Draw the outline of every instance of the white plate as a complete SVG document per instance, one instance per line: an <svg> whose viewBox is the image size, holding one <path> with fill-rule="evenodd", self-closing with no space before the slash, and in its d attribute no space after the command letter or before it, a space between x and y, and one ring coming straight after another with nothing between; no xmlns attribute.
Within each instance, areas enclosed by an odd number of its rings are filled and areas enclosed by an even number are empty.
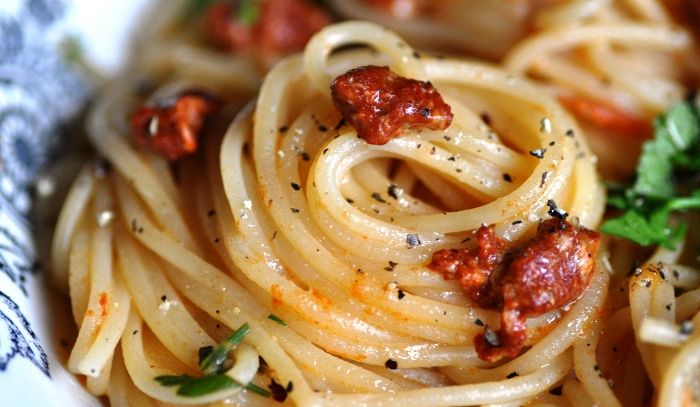
<svg viewBox="0 0 700 407"><path fill-rule="evenodd" d="M71 346L66 342L74 337L74 327L66 300L47 287L49 280L48 271L39 264L36 246L31 234L43 228L33 226L28 220L33 197L38 191L53 199L51 182L35 182L40 170L68 150L64 131L59 131L59 125L75 116L83 106L92 90L76 68L65 62L65 45L78 41L83 47L82 58L102 73L115 72L124 61L131 39L129 35L140 14L147 6L148 0L1 0L0 8L0 404L4 406L66 406L101 405L99 401L87 393L78 379L63 368Z"/></svg>

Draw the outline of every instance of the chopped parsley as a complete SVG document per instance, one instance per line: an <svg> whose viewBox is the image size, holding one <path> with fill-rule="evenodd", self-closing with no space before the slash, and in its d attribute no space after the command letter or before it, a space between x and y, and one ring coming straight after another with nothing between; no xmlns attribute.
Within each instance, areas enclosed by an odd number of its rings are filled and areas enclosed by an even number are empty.
<svg viewBox="0 0 700 407"><path fill-rule="evenodd" d="M686 101L676 105L654 121L654 138L644 143L641 155L637 165L635 181L629 185L609 185L608 205L623 211L620 216L606 221L600 229L605 233L625 238L641 245L658 245L672 250L678 241L685 235L688 225L670 217L675 212L700 208L700 182L697 178L697 174L700 169L700 117L697 107Z"/></svg>
<svg viewBox="0 0 700 407"><path fill-rule="evenodd" d="M188 0L184 6L182 12L182 20L192 19L200 16L215 0Z"/></svg>
<svg viewBox="0 0 700 407"><path fill-rule="evenodd" d="M225 340L216 346L207 346L200 348L198 354L200 362L199 366L203 374L203 377L194 377L186 374L180 375L164 375L155 377L155 380L164 386L169 387L178 386L177 394L186 397L197 397L232 388L241 387L239 383L225 373L230 367L228 354L238 346L249 331L249 326L245 323ZM270 397L269 391L251 383L244 386L247 390L265 397Z"/></svg>
<svg viewBox="0 0 700 407"><path fill-rule="evenodd" d="M237 20L242 24L251 26L257 23L260 17L261 1L259 0L242 0L240 4L240 8L238 9Z"/></svg>
<svg viewBox="0 0 700 407"><path fill-rule="evenodd" d="M276 322L281 325L286 326L288 325L280 318L274 314L269 314L267 318L275 322Z"/></svg>

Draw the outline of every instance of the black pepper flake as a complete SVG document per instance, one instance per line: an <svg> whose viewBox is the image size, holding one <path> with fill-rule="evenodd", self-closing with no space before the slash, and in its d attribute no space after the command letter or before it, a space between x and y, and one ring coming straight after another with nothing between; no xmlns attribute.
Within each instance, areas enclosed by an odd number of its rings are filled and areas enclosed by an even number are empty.
<svg viewBox="0 0 700 407"><path fill-rule="evenodd" d="M287 125L282 125L284 126L279 127L278 131L281 133L283 133L287 132L289 128L288 127Z"/></svg>
<svg viewBox="0 0 700 407"><path fill-rule="evenodd" d="M424 117L429 117L431 112L429 108L425 107L421 109L421 115Z"/></svg>
<svg viewBox="0 0 700 407"><path fill-rule="evenodd" d="M510 373L505 377L508 379L515 378L513 377L517 377L520 375L516 372L514 371Z"/></svg>
<svg viewBox="0 0 700 407"><path fill-rule="evenodd" d="M294 387L292 381L289 381L286 388L287 393L291 393L292 392Z"/></svg>
<svg viewBox="0 0 700 407"><path fill-rule="evenodd" d="M541 176L540 188L543 188L545 184L548 174L548 172L546 171L544 171Z"/></svg>
<svg viewBox="0 0 700 407"><path fill-rule="evenodd" d="M593 370L595 371L599 371L599 367L598 364L596 364L593 366Z"/></svg>
<svg viewBox="0 0 700 407"><path fill-rule="evenodd" d="M456 168L455 171L458 173L460 173L464 170L460 168Z"/></svg>
<svg viewBox="0 0 700 407"><path fill-rule="evenodd" d="M456 162L454 161L456 161L456 157L454 156L450 156L448 159L448 161Z"/></svg>
<svg viewBox="0 0 700 407"><path fill-rule="evenodd" d="M398 362L392 359L387 359L387 361L385 363L385 367L389 369L394 370L398 368Z"/></svg>
<svg viewBox="0 0 700 407"><path fill-rule="evenodd" d="M301 155L302 160L305 161L309 161L310 159L310 157L308 153L306 152L302 152Z"/></svg>
<svg viewBox="0 0 700 407"><path fill-rule="evenodd" d="M292 181L291 186L295 191L299 191L301 188L302 187L298 184L293 182Z"/></svg>
<svg viewBox="0 0 700 407"><path fill-rule="evenodd" d="M297 214L295 213L299 213L300 211L300 209L296 208L291 208L291 212Z"/></svg>
<svg viewBox="0 0 700 407"><path fill-rule="evenodd" d="M406 242L409 249L413 248L422 244L420 239L418 235L416 234L407 234L406 238Z"/></svg>
<svg viewBox="0 0 700 407"><path fill-rule="evenodd" d="M652 281L650 280L646 280L645 285L646 288L650 288L652 284Z"/></svg>
<svg viewBox="0 0 700 407"><path fill-rule="evenodd" d="M470 237L466 237L459 243L463 244L471 241L473 239Z"/></svg>
<svg viewBox="0 0 700 407"><path fill-rule="evenodd" d="M413 51L412 56L416 59L420 59L421 57L420 53L416 51Z"/></svg>
<svg viewBox="0 0 700 407"><path fill-rule="evenodd" d="M402 191L398 186L392 183L393 184L390 184L387 190L387 194L394 199L398 200L399 196Z"/></svg>
<svg viewBox="0 0 700 407"><path fill-rule="evenodd" d="M573 129L568 129L565 133L566 136L570 137L574 137L575 133Z"/></svg>
<svg viewBox="0 0 700 407"><path fill-rule="evenodd" d="M615 353L619 352L618 351L617 347L613 346L612 349L613 352Z"/></svg>
<svg viewBox="0 0 700 407"><path fill-rule="evenodd" d="M523 220L516 220L511 223L513 225L517 225L523 223Z"/></svg>
<svg viewBox="0 0 700 407"><path fill-rule="evenodd" d="M321 132L325 132L329 129L327 127L321 124L320 123L317 127L317 129Z"/></svg>
<svg viewBox="0 0 700 407"><path fill-rule="evenodd" d="M275 230L272 235L271 239L274 240L276 237L278 233L278 232L279 231Z"/></svg>
<svg viewBox="0 0 700 407"><path fill-rule="evenodd" d="M446 141L450 141L451 139L451 137L450 136L446 134L446 135L443 136L443 137Z"/></svg>
<svg viewBox="0 0 700 407"><path fill-rule="evenodd" d="M433 146L430 151L430 155L434 155L436 152L436 148L437 147Z"/></svg>
<svg viewBox="0 0 700 407"><path fill-rule="evenodd" d="M350 204L353 204L354 202L354 200L349 198L346 198L346 202Z"/></svg>
<svg viewBox="0 0 700 407"><path fill-rule="evenodd" d="M160 298L161 301L164 302L167 300L167 296L166 295L162 295Z"/></svg>
<svg viewBox="0 0 700 407"><path fill-rule="evenodd" d="M340 119L340 120L334 128L336 131L343 127L346 123L345 119L343 118Z"/></svg>
<svg viewBox="0 0 700 407"><path fill-rule="evenodd" d="M206 346L198 348L198 356L199 364L201 365L204 359L205 359L213 352L214 348L210 345L211 346Z"/></svg>
<svg viewBox="0 0 700 407"><path fill-rule="evenodd" d="M68 343L66 339L61 338L59 341L60 345L63 347L67 347L68 345Z"/></svg>
<svg viewBox="0 0 700 407"><path fill-rule="evenodd" d="M384 268L384 270L389 271L394 271L395 266L399 264L398 263L391 261L389 261L389 266Z"/></svg>
<svg viewBox="0 0 700 407"><path fill-rule="evenodd" d="M135 218L134 217L131 221L131 228L132 232L136 232L138 228L138 226Z"/></svg>
<svg viewBox="0 0 700 407"><path fill-rule="evenodd" d="M219 238L215 238L214 242L217 243L221 242L220 241L220 239Z"/></svg>
<svg viewBox="0 0 700 407"><path fill-rule="evenodd" d="M397 296L399 300L403 299L405 296L405 294L403 290L402 289L398 289L398 293Z"/></svg>
<svg viewBox="0 0 700 407"><path fill-rule="evenodd" d="M512 182L512 176L508 173L503 173L502 176L504 181L508 182Z"/></svg>
<svg viewBox="0 0 700 407"><path fill-rule="evenodd" d="M496 332L487 325L484 332L484 337L485 339L487 344L491 347L499 347L501 346L501 342L500 338Z"/></svg>
<svg viewBox="0 0 700 407"><path fill-rule="evenodd" d="M284 402L287 397L287 391L285 387L278 383L273 379L271 379L271 382L268 387L274 400L280 402Z"/></svg>
<svg viewBox="0 0 700 407"><path fill-rule="evenodd" d="M110 162L103 158L98 158L93 161L94 170L94 175L98 178L104 178L110 172L112 167Z"/></svg>
<svg viewBox="0 0 700 407"><path fill-rule="evenodd" d="M531 155L539 159L541 159L543 158L546 151L546 148L538 148L540 149L531 150L529 151L530 155Z"/></svg>
<svg viewBox="0 0 700 407"><path fill-rule="evenodd" d="M553 388L549 390L549 393L556 396L560 396L563 394L562 389L562 385L560 385L558 386Z"/></svg>
<svg viewBox="0 0 700 407"><path fill-rule="evenodd" d="M685 320L681 322L679 333L683 335L690 335L694 332L694 327L692 321L688 320Z"/></svg>
<svg viewBox="0 0 700 407"><path fill-rule="evenodd" d="M490 125L491 123L491 119L490 115L486 112L482 112L480 116L482 121L487 125Z"/></svg>
<svg viewBox="0 0 700 407"><path fill-rule="evenodd" d="M373 192L371 195L372 198L381 203L386 203L386 201L381 197L380 193L376 192Z"/></svg>
<svg viewBox="0 0 700 407"><path fill-rule="evenodd" d="M136 335L138 332L138 330L134 330L132 333L132 335Z"/></svg>
<svg viewBox="0 0 700 407"><path fill-rule="evenodd" d="M476 319L474 322L475 325L480 326L484 326L484 322L481 320L480 319Z"/></svg>
<svg viewBox="0 0 700 407"><path fill-rule="evenodd" d="M216 213L217 212L213 209L212 209L207 212L207 216L210 217L214 216Z"/></svg>
<svg viewBox="0 0 700 407"><path fill-rule="evenodd" d="M548 213L550 216L562 219L566 219L568 217L568 213L562 209L557 207L557 206L556 202L552 199L547 200L547 205L549 208Z"/></svg>
<svg viewBox="0 0 700 407"><path fill-rule="evenodd" d="M661 270L659 270L659 274L662 279L665 280L666 280L666 276L664 272Z"/></svg>

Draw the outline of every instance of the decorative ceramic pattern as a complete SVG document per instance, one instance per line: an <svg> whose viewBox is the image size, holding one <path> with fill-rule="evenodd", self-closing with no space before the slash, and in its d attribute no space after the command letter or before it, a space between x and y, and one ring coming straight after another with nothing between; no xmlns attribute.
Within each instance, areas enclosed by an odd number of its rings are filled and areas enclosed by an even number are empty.
<svg viewBox="0 0 700 407"><path fill-rule="evenodd" d="M54 158L60 147L62 124L76 115L86 101L88 86L63 60L56 42L55 30L66 10L68 3L63 0L2 0L0 4L0 392L3 405L80 405L89 403L75 381L69 376L53 354L48 351L58 339L51 337L50 321L55 317L47 303L46 280L37 260L32 233L32 224L28 218L31 208L35 178L42 168Z"/></svg>

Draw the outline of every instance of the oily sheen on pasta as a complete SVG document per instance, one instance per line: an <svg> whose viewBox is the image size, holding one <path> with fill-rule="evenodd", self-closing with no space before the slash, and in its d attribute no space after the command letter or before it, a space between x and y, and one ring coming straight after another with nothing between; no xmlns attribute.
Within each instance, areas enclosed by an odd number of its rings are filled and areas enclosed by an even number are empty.
<svg viewBox="0 0 700 407"><path fill-rule="evenodd" d="M153 379L161 375L197 374L199 348L214 344L247 322L251 330L235 353L236 379L265 387L271 379L288 386L288 399L298 405L465 405L524 402L554 398L548 391L565 381L564 392L586 388L602 400L615 398L606 382L586 366L595 364L595 342L600 330L593 318L603 305L609 274L599 266L584 296L566 307L529 321L528 348L521 356L496 366L480 361L472 343L484 324L498 325L498 313L480 309L463 296L458 285L427 268L431 253L442 248L472 247L471 230L492 223L503 238L514 243L529 237L540 220L548 218L549 200L585 226L594 229L602 216L604 194L583 135L575 121L553 99L528 82L490 65L421 55L393 33L372 23L350 22L331 25L314 36L303 53L280 61L267 75L256 99L246 105L232 121L212 124L198 156L169 167L165 160L134 146L123 124L138 102L128 85L108 88L92 110L88 123L91 142L113 168L88 166L78 178L64 205L54 242L53 272L69 286L74 316L80 330L68 364L73 372L87 376L88 390L105 395L117 406L144 402L201 403L227 399L258 405L276 402L237 387L190 399ZM453 110L453 124L444 131L408 130L384 145L367 145L333 108L329 86L335 76L355 66L382 63L401 76L432 82Z"/></svg>

